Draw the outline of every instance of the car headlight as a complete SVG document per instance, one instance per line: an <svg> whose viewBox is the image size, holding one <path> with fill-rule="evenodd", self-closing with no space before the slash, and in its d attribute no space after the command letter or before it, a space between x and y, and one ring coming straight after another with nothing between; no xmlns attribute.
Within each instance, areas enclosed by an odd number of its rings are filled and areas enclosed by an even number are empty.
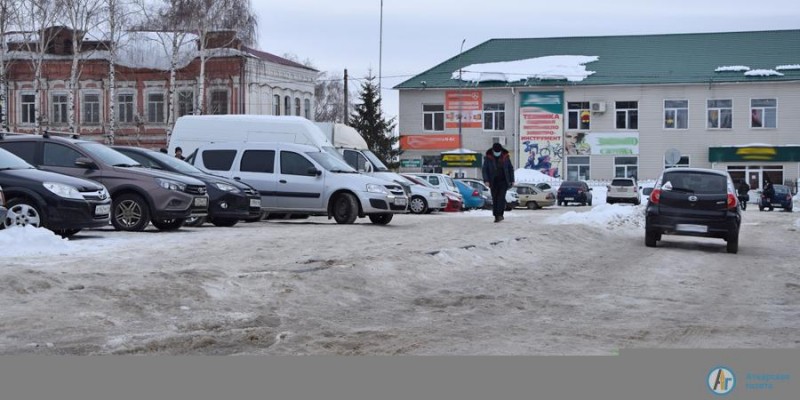
<svg viewBox="0 0 800 400"><path fill-rule="evenodd" d="M156 178L157 183L163 188L168 190L179 191L185 191L186 185L182 183L168 179Z"/></svg>
<svg viewBox="0 0 800 400"><path fill-rule="evenodd" d="M366 189L366 191L372 193L376 193L389 194L389 193L384 186L376 184L367 184Z"/></svg>
<svg viewBox="0 0 800 400"><path fill-rule="evenodd" d="M220 182L216 182L212 184L220 190L228 192L233 192L235 193L240 191L238 188L232 185L226 183Z"/></svg>
<svg viewBox="0 0 800 400"><path fill-rule="evenodd" d="M49 182L44 182L43 185L46 189L59 196L64 198L75 199L84 199L80 192L75 187L68 185L59 183Z"/></svg>

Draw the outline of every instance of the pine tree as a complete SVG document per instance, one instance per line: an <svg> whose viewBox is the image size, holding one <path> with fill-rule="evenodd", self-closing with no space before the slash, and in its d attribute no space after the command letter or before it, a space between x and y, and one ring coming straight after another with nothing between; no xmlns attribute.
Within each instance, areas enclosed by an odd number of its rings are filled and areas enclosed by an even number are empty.
<svg viewBox="0 0 800 400"><path fill-rule="evenodd" d="M397 165L393 160L402 153L397 145L399 138L395 137L392 133L396 125L395 118L385 119L381 109L381 100L378 94L378 88L374 81L375 76L368 76L362 84L359 95L360 103L356 104L355 109L350 118L349 125L358 131L365 140L370 149L391 169L395 169Z"/></svg>

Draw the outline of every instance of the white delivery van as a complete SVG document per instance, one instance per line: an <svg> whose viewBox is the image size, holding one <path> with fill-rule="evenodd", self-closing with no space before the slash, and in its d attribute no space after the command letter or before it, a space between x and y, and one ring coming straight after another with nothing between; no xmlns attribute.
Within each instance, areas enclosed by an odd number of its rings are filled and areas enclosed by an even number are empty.
<svg viewBox="0 0 800 400"><path fill-rule="evenodd" d="M184 156L189 158L196 149L205 144L221 142L275 142L311 145L335 155L339 154L317 125L305 118L293 116L245 115L189 115L178 118L173 129L168 150L170 154L175 154L175 147L181 147Z"/></svg>
<svg viewBox="0 0 800 400"><path fill-rule="evenodd" d="M289 143L263 142L220 142L200 146L191 161L193 165L207 171L246 183L258 190L262 197L261 208L269 213L298 216L311 215L324 215L335 219L337 223L346 224L354 222L356 218L368 217L375 224L385 225L391 221L393 214L406 212L408 199L400 185L358 173L339 158L312 146Z"/></svg>

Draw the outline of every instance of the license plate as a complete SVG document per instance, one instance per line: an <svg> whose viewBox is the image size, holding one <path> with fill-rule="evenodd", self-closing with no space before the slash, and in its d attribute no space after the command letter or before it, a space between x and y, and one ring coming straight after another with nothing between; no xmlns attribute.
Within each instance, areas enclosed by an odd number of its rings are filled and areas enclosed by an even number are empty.
<svg viewBox="0 0 800 400"><path fill-rule="evenodd" d="M574 198L572 197L567 197L563 200L570 201L574 200Z"/></svg>
<svg viewBox="0 0 800 400"><path fill-rule="evenodd" d="M407 199L403 197L398 197L397 199L396 197L394 203L397 205L406 205Z"/></svg>
<svg viewBox="0 0 800 400"><path fill-rule="evenodd" d="M208 204L208 198L204 197L196 197L194 200L194 205L197 206L207 206Z"/></svg>
<svg viewBox="0 0 800 400"><path fill-rule="evenodd" d="M95 215L106 215L110 213L110 205L98 205L95 210Z"/></svg>
<svg viewBox="0 0 800 400"><path fill-rule="evenodd" d="M261 204L261 199L250 199L250 207L256 207L260 208Z"/></svg>
<svg viewBox="0 0 800 400"><path fill-rule="evenodd" d="M675 226L677 231L697 233L707 233L708 229L708 227L703 225L683 224L679 224Z"/></svg>

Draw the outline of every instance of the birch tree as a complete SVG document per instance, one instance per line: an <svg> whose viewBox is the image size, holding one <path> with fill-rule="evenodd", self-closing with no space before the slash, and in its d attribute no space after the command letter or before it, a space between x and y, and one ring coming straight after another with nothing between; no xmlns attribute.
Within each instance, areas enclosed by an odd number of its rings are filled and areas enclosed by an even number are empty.
<svg viewBox="0 0 800 400"><path fill-rule="evenodd" d="M9 131L8 118L7 111L9 102L5 95L8 93L8 66L10 62L9 58L8 49L6 45L6 36L10 29L12 20L16 20L19 3L17 0L0 0L0 107L0 121L2 121L2 131Z"/></svg>
<svg viewBox="0 0 800 400"><path fill-rule="evenodd" d="M108 121L108 128L105 139L106 144L113 145L115 141L117 124L117 118L116 75L117 53L118 47L123 41L126 34L126 28L129 23L130 5L128 1L124 0L104 0L104 9L102 13L105 17L107 21L104 33L107 45L108 59L108 97L109 110Z"/></svg>
<svg viewBox="0 0 800 400"><path fill-rule="evenodd" d="M67 109L67 118L69 132L76 132L75 101L79 86L80 70L80 63L82 56L82 46L85 34L92 29L97 27L100 22L103 0L62 0L65 13L64 17L67 26L72 29L73 33L72 42L72 58L69 81L68 80Z"/></svg>

